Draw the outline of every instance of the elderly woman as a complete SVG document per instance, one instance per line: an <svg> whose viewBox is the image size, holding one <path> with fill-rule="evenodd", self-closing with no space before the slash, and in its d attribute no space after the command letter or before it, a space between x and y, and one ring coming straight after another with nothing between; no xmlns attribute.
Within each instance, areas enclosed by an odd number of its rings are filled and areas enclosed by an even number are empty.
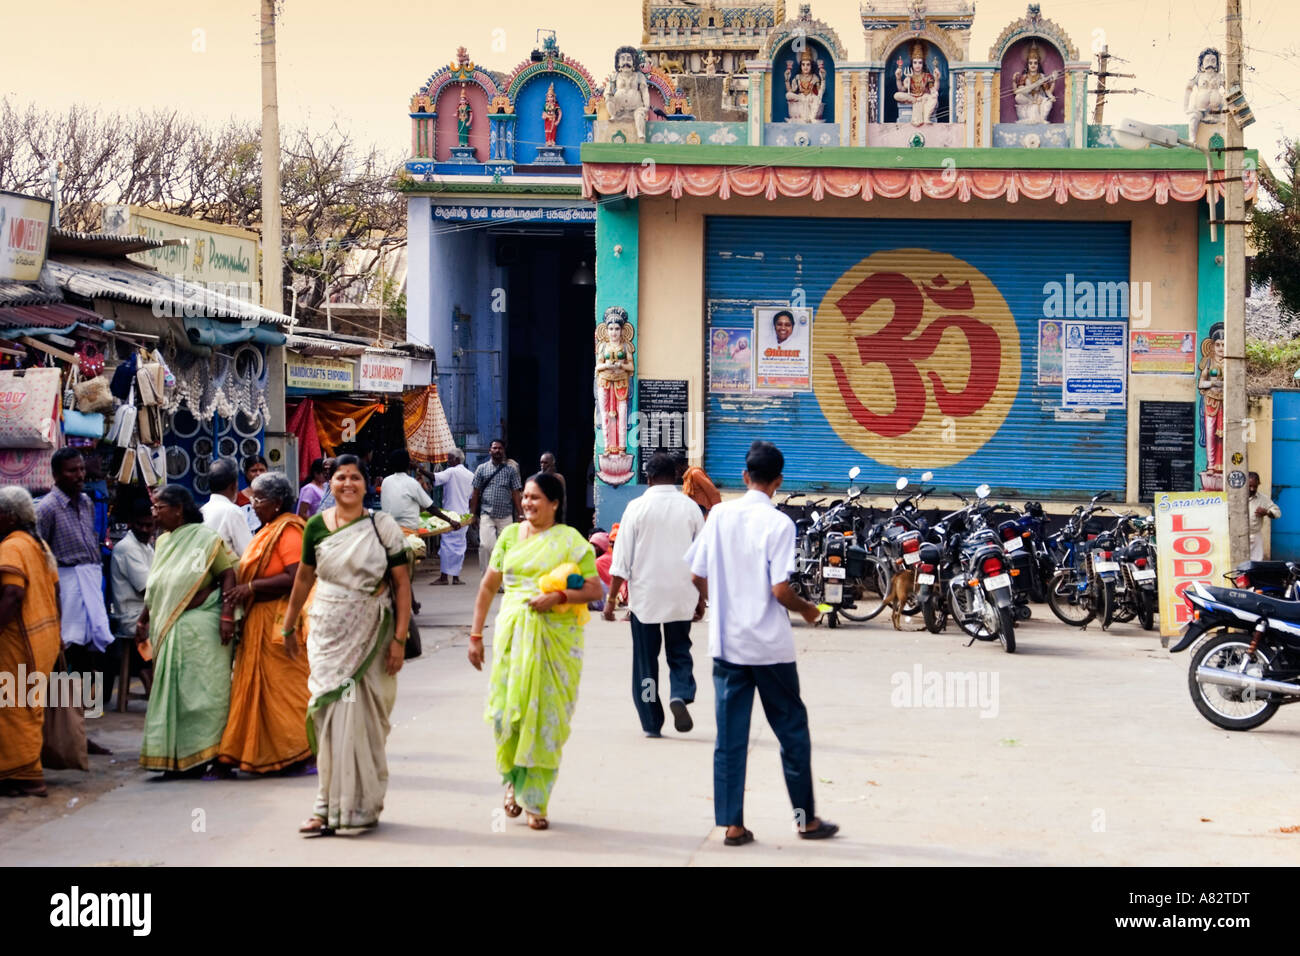
<svg viewBox="0 0 1300 956"><path fill-rule="evenodd" d="M0 675L28 674L27 681L15 681L9 693L20 696L6 700L6 694L0 689L0 796L47 796L40 758L43 741L44 696L34 701L28 693L32 676L40 673L46 686L60 649L60 634L57 565L49 549L36 533L36 518L32 497L22 487L0 487Z"/></svg>
<svg viewBox="0 0 1300 956"><path fill-rule="evenodd" d="M410 620L411 588L404 534L392 516L363 508L369 479L357 455L339 455L330 482L336 504L311 518L304 529L302 553L282 631L287 656L298 655L299 618L309 593L315 588L308 614L307 655L310 666L307 733L318 765L318 791L312 815L298 827L301 834L328 836L338 829L374 827L382 810L388 779L385 749Z"/></svg>
<svg viewBox="0 0 1300 956"><path fill-rule="evenodd" d="M564 489L555 474L535 473L525 484L522 497L524 521L509 526L498 538L477 596L467 658L480 671L485 657L482 633L488 610L503 579L507 592L494 626L495 659L491 672L485 718L492 726L497 747L497 768L505 785L504 811L513 818L526 811L531 829L546 830L548 799L557 777L562 748L568 736L581 673L586 603L603 595L591 546L576 530L564 524ZM538 579L566 564L576 565L582 586L543 593ZM577 614L564 605L577 605Z"/></svg>
<svg viewBox="0 0 1300 956"><path fill-rule="evenodd" d="M289 656L281 630L301 555L305 521L294 513L295 495L293 486L282 472L266 472L254 479L249 497L262 526L239 563L236 585L225 596L227 616L242 608L244 612L242 635L236 651L230 713L221 743L220 760L241 770L257 773L309 770L314 765L305 729L308 700L308 664L304 655Z"/></svg>
<svg viewBox="0 0 1300 956"><path fill-rule="evenodd" d="M169 484L156 492L153 508L160 534L155 547L155 559L146 584L145 605L135 634L143 655L154 660L154 676L145 723L139 763L148 770L163 771L172 777L200 771L218 755L230 704L233 616L222 612L223 594L234 589L236 561L220 537L203 524L203 516L186 488Z"/></svg>

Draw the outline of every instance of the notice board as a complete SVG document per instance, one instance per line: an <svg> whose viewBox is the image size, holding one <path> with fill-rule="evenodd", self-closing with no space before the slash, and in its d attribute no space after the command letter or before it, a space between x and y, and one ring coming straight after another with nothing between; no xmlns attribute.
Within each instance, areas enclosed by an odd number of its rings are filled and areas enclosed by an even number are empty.
<svg viewBox="0 0 1300 956"><path fill-rule="evenodd" d="M1194 402L1168 401L1140 401L1139 406L1139 436L1138 459L1139 502L1152 502L1158 492L1188 492L1194 490L1196 435L1196 406Z"/></svg>
<svg viewBox="0 0 1300 956"><path fill-rule="evenodd" d="M688 380L668 380L638 379L638 446L643 467L651 455L662 450L680 456L686 455L689 423Z"/></svg>

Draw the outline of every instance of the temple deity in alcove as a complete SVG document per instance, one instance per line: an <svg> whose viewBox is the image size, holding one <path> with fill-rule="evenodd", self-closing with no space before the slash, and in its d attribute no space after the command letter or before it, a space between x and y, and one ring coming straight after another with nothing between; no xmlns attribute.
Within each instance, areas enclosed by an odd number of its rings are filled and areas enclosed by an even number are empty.
<svg viewBox="0 0 1300 956"><path fill-rule="evenodd" d="M458 145L464 147L469 145L469 136L473 115L473 111L468 101L464 88L462 87L456 113L457 123Z"/></svg>
<svg viewBox="0 0 1300 956"><path fill-rule="evenodd" d="M1042 54L1037 42L1032 42L1028 50L1024 72L1016 72L1012 78L1018 124L1045 124L1049 122L1048 117L1055 101L1056 72L1046 75L1042 73Z"/></svg>
<svg viewBox="0 0 1300 956"><path fill-rule="evenodd" d="M898 57L896 62L895 79L898 90L893 97L900 107L910 105L912 109L911 124L917 126L931 122L938 103L940 87L940 75L938 57L934 58L931 72L925 71L925 58L926 48L924 42L916 41L911 48L911 69L904 70L902 55Z"/></svg>
<svg viewBox="0 0 1300 956"><path fill-rule="evenodd" d="M811 49L804 47L799 58L799 72L792 77L794 60L787 62L785 74L787 88L788 122L799 123L822 123L820 115L822 111L826 71L824 64L817 60L817 71L814 73L814 57Z"/></svg>
<svg viewBox="0 0 1300 956"><path fill-rule="evenodd" d="M547 89L543 113L544 137L545 146L555 146L558 126L562 118L562 111L558 104L553 83Z"/></svg>

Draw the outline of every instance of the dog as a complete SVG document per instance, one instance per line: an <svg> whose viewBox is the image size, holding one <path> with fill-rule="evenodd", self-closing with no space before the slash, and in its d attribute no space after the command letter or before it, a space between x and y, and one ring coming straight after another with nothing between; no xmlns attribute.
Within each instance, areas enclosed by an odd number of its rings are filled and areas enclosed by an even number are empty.
<svg viewBox="0 0 1300 956"><path fill-rule="evenodd" d="M908 568L896 574L891 580L885 602L892 610L892 622L895 630L902 631L901 620L903 607L907 604L913 589L915 578L915 569Z"/></svg>

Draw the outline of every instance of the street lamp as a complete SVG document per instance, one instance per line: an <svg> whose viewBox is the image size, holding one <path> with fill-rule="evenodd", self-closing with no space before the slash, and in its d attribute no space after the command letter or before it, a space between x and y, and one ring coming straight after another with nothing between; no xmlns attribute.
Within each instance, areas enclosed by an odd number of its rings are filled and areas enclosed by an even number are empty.
<svg viewBox="0 0 1300 956"><path fill-rule="evenodd" d="M1126 149L1144 149L1153 144L1166 148L1181 146L1198 150L1205 156L1207 171L1206 198L1210 209L1209 221L1211 242L1217 242L1215 223L1215 203L1212 186L1214 180L1212 160L1209 150L1191 141L1181 139L1174 130L1167 127L1144 123L1131 119L1124 119L1116 126L1112 127L1112 136L1117 144Z"/></svg>

